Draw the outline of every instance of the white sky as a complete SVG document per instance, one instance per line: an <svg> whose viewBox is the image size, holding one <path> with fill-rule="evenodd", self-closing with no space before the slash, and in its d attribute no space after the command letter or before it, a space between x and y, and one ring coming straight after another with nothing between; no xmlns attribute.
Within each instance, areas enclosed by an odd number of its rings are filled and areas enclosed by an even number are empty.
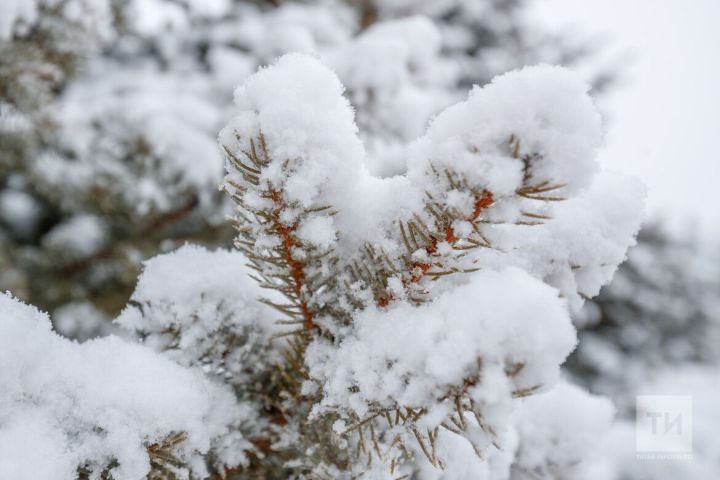
<svg viewBox="0 0 720 480"><path fill-rule="evenodd" d="M604 106L612 118L608 126L607 145L601 156L606 168L635 174L643 179L649 189L650 214L669 216L676 228L696 227L702 233L720 234L720 149L717 144L720 139L720 0L535 0L535 13L554 30L574 32L586 37L603 34L613 51L624 50L632 54L632 60L624 72L625 81L614 90Z"/></svg>

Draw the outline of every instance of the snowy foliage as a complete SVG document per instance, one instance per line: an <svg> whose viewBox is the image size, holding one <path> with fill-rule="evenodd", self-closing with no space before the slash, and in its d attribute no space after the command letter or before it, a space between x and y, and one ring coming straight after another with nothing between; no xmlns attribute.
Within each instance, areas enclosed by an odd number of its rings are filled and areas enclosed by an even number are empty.
<svg viewBox="0 0 720 480"><path fill-rule="evenodd" d="M184 464L203 477L206 471L204 456L211 447L236 437L234 447L243 447L242 438L231 432L241 411L233 408L232 397L226 389L211 383L198 372L188 371L140 346L112 337L77 344L53 333L48 316L4 294L0 299L0 400L0 477L18 479L74 479L80 470L99 473L111 468L113 478L120 480L136 480L149 473L153 462L173 471ZM173 449L172 456L163 457L164 444L168 442ZM237 456L221 460L238 461Z"/></svg>
<svg viewBox="0 0 720 480"><path fill-rule="evenodd" d="M226 188L238 205L238 245L262 274L261 285L282 290L291 301L274 304L297 322L295 352L304 359L309 379L302 382L302 394L317 399L310 413L314 421L337 417L332 429L339 435L358 435L370 459L411 475L421 452L433 467L446 468L451 457L446 443L462 437L482 457L504 448L514 400L554 386L562 363L576 343L567 304L560 294L573 301L574 309L580 305L578 288L596 293L620 263L637 230L642 210L642 189L634 182L604 175L594 184L594 151L600 140L599 120L582 83L564 70L548 67L530 68L504 75L436 117L425 135L407 146L407 175L382 179L370 175L349 104L335 75L310 56L289 55L250 78L235 94L240 112L221 133L220 140L228 158ZM341 468L360 473L358 464ZM401 343L410 334L414 342Z"/></svg>
<svg viewBox="0 0 720 480"><path fill-rule="evenodd" d="M371 407L391 408L398 404L428 409L455 386L476 377L485 379L478 385L465 385L475 401L492 403L515 394L538 389L538 385L551 385L556 381L557 367L575 346L575 332L568 320L566 307L553 289L519 270L510 270L479 272L471 276L467 283L439 296L431 304L418 306L403 302L386 309L368 309L355 315L353 332L337 346L312 346L308 354L311 375L325 379L323 404L348 406L358 416L366 416ZM506 362L527 367L507 379L503 369ZM507 292L522 291L523 303L516 302ZM397 342L411 331L413 341L404 345ZM543 321L528 325L527 319L535 314ZM438 414L444 416L447 412L431 412L431 416ZM443 408L455 408L449 404Z"/></svg>
<svg viewBox="0 0 720 480"><path fill-rule="evenodd" d="M152 258L144 264L144 270L127 307L115 321L118 325L139 335L143 344L155 350L162 351L181 365L201 367L205 372L222 378L230 384L239 385L248 383L247 373L253 369L260 370L278 359L271 348L271 337L277 330L271 308L257 301L263 292L250 277L246 258L238 252L220 251L211 252L199 247L188 245L170 253Z"/></svg>

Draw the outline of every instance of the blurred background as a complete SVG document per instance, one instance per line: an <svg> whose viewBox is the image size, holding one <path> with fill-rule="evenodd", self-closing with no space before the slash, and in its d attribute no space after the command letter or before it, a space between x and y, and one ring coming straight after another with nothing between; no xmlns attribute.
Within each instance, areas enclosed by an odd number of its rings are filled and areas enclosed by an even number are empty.
<svg viewBox="0 0 720 480"><path fill-rule="evenodd" d="M603 163L610 168L634 174L642 178L649 189L650 217L661 218L683 233L720 234L720 217L712 197L720 179L715 146L720 128L720 56L716 53L720 42L720 2L713 0L694 0L687 2L676 0L634 0L630 2L619 0L537 0L532 3L532 13L546 28L557 34L573 32L586 38L594 38L606 57L615 59L619 81L602 102L609 120L607 144L601 156Z"/></svg>
<svg viewBox="0 0 720 480"><path fill-rule="evenodd" d="M230 248L234 234L225 219L230 206L217 189L223 175L223 160L214 138L232 112L232 90L259 67L292 50L316 54L335 70L347 88L369 156L368 166L377 176L403 173L402 146L420 134L434 114L465 96L472 85L483 85L505 71L540 62L566 65L583 75L606 118L606 146L599 154L604 167L640 176L648 187L648 219L628 259L609 286L576 317L581 343L567 363L567 375L592 391L612 397L618 407L618 424L606 439L598 439L598 479L720 479L720 441L712 428L720 425L720 220L713 194L719 181L714 139L720 131L720 34L720 2L713 0L327 0L319 1L261 0L1 0L0 5L0 287L52 314L57 331L80 342L112 331L111 321L127 302L144 259L187 242ZM640 461L634 457L633 420L635 396L640 393L693 395L695 442L692 460Z"/></svg>

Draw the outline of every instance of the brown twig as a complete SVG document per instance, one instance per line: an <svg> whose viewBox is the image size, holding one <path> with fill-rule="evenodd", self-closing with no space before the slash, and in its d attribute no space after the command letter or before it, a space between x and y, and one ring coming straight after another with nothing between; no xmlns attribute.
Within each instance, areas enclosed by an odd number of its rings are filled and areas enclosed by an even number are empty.
<svg viewBox="0 0 720 480"><path fill-rule="evenodd" d="M407 288L414 284L419 283L427 274L431 267L430 262L421 262L412 262L409 269L410 274L403 279L403 287ZM480 217L482 213L494 203L494 198L491 192L485 191L480 195L476 196L472 214L465 219L471 223L476 222ZM451 246L455 246L460 240L451 224L447 223L443 228L444 234L443 240L450 244ZM437 256L440 241L437 237L431 236L425 249L429 256ZM392 294L381 298L377 302L378 306L383 307L387 306L393 299ZM411 228L409 234L413 237L413 243L417 243L416 238Z"/></svg>
<svg viewBox="0 0 720 480"><path fill-rule="evenodd" d="M317 327L314 321L313 315L304 297L303 287L305 286L305 279L304 264L295 258L293 254L293 249L298 243L294 233L298 225L286 226L279 221L279 215L285 206L282 197L281 193L275 190L271 190L271 197L275 205L274 217L275 219L273 227L280 237L283 249L284 257L290 271L290 275L293 281L293 289L299 303L299 308L303 318L303 325L306 331L314 331Z"/></svg>

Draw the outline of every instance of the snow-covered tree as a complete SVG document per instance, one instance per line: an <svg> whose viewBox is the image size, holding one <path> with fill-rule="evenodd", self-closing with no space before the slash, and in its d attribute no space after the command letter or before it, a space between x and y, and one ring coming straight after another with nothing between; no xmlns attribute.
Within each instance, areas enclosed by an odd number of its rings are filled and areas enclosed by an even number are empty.
<svg viewBox="0 0 720 480"><path fill-rule="evenodd" d="M190 245L147 261L134 293L115 323L141 343L110 337L81 344L70 343L49 331L47 317L9 297L1 299L3 368L0 372L0 451L21 451L0 461L0 473L19 478L74 478L74 474L125 480L141 478L368 478L476 479L579 478L578 464L613 417L611 404L560 382L560 367L577 343L571 316L611 278L639 229L644 193L637 181L599 171L595 156L601 137L600 118L582 80L561 67L531 67L505 74L440 113L421 136L396 153L403 161L403 174L387 177L375 175L368 166L375 151L365 145L340 79L314 56L291 54L252 75L235 92L235 114L220 133L219 142L226 161L223 189L234 204L235 249L213 251ZM36 437L41 438L43 475L23 467L37 461Z"/></svg>
<svg viewBox="0 0 720 480"><path fill-rule="evenodd" d="M107 331L107 320L119 311L130 295L143 259L174 248L189 240L211 246L230 246L232 233L223 219L231 207L216 188L222 177L222 154L214 144L217 130L233 115L228 107L233 88L258 68L284 53L296 51L319 55L343 80L368 152L367 164L373 173L384 175L404 173L403 144L421 135L431 117L461 98L472 84L484 85L495 75L531 62L568 63L586 57L584 50L536 29L524 19L523 1L324 0L320 2L213 0L11 0L0 5L0 288L51 311L56 325L73 338L87 338ZM98 321L71 322L73 311ZM598 86L604 77L592 74Z"/></svg>

